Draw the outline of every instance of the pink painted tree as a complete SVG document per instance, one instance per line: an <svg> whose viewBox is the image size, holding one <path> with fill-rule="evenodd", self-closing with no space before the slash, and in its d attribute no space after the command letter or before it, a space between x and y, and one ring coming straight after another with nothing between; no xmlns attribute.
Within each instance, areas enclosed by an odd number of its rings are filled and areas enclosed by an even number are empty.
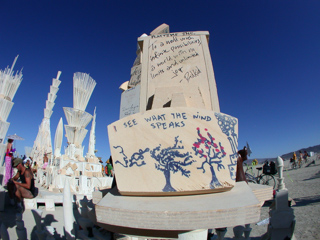
<svg viewBox="0 0 320 240"><path fill-rule="evenodd" d="M198 137L196 142L194 143L192 148L195 152L195 156L199 156L200 159L204 159L201 165L202 166L197 169L202 169L204 174L205 172L205 164L209 165L212 176L212 181L211 179L210 185L211 189L213 189L217 187L222 186L220 182L218 180L215 173L214 164L218 165L217 166L217 170L220 171L220 169L225 169L221 159L225 157L226 155L226 151L225 153L224 148L221 144L221 142L217 143L215 142L215 138L209 133L207 129L204 129L206 133L207 136L205 138L200 132L200 128L197 128Z"/></svg>

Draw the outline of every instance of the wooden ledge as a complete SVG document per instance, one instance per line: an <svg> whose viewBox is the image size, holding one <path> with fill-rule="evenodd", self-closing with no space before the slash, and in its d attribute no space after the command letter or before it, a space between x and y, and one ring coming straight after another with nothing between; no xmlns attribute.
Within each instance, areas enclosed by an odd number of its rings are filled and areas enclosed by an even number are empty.
<svg viewBox="0 0 320 240"><path fill-rule="evenodd" d="M219 193L188 196L147 197L121 196L116 189L112 189L96 206L96 214L98 223L123 227L139 229L160 230L171 230L175 231L228 227L258 222L260 218L260 211L261 207L260 202L256 197L249 186L244 182L238 182L231 191Z"/></svg>

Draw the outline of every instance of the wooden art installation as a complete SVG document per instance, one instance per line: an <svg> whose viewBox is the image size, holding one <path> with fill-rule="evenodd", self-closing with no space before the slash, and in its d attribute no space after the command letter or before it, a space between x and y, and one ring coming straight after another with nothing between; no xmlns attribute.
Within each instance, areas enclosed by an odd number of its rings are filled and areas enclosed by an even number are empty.
<svg viewBox="0 0 320 240"><path fill-rule="evenodd" d="M61 117L60 119L56 129L54 143L54 158L60 157L61 155L61 150L63 135L63 120Z"/></svg>
<svg viewBox="0 0 320 240"><path fill-rule="evenodd" d="M4 70L0 70L0 166L3 166L4 162L4 157L7 143L5 142L5 138L10 125L7 119L11 111L14 104L12 101L22 81L23 77L22 71L14 73L13 69L19 56L18 54L15 58L11 67L7 66Z"/></svg>
<svg viewBox="0 0 320 240"><path fill-rule="evenodd" d="M52 110L55 104L54 102L57 96L57 93L59 89L59 86L61 82L59 79L61 75L61 71L58 71L56 78L52 78L52 84L50 87L50 92L48 93L48 97L46 101L46 106L44 110L44 117L39 128L39 129L33 148L31 152L31 156L37 163L40 168L44 163L44 155L47 154L49 159L50 159L53 154L51 136L50 123L50 119L53 112Z"/></svg>
<svg viewBox="0 0 320 240"><path fill-rule="evenodd" d="M201 32L185 32L169 33L169 25L163 24L157 28L149 35L143 34L138 40L137 57L131 70L131 76L127 91L122 84L122 90L120 110L120 120L109 125L108 129L110 148L116 173L117 185L119 192L124 195L183 195L225 191L230 190L235 184L235 177L238 142L238 119L220 112L219 102L214 74L208 45L209 33L205 31Z"/></svg>
<svg viewBox="0 0 320 240"><path fill-rule="evenodd" d="M85 73L75 73L73 79L74 86L73 91L74 95L73 102L73 108L67 107L63 108L66 118L68 124L64 126L67 139L67 146L63 155L61 149L63 134L63 122L61 118L57 127L55 135L54 150L54 155L48 166L44 169L40 169L38 172L40 183L51 191L62 191L66 180L70 181L71 185L71 190L75 193L83 194L90 198L94 189L110 187L113 179L112 177L103 177L102 166L95 154L95 138L96 116L96 109L93 116L89 113L85 111L89 100L96 85L95 80ZM88 131L86 128L93 118L90 132L88 153L84 157L83 154L84 147L82 143ZM49 95L55 100L54 92Z"/></svg>

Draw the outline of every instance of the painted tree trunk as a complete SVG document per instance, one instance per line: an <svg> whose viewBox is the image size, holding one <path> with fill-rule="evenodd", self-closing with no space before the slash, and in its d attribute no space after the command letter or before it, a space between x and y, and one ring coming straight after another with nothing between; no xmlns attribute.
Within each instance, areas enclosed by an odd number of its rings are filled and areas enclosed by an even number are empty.
<svg viewBox="0 0 320 240"><path fill-rule="evenodd" d="M166 184L164 188L163 187L163 192L175 192L176 190L171 186L170 177L170 170L166 170L165 169L164 174L166 180Z"/></svg>
<svg viewBox="0 0 320 240"><path fill-rule="evenodd" d="M216 176L215 171L212 165L210 165L211 175L212 173L212 179L210 183L210 188L213 189L214 189L218 186L222 186L218 180Z"/></svg>

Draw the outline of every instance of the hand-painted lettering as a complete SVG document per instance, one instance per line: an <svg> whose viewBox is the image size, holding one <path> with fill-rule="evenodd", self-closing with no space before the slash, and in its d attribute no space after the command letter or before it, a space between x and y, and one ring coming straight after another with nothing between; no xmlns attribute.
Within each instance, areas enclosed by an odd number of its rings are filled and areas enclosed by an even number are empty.
<svg viewBox="0 0 320 240"><path fill-rule="evenodd" d="M197 112L197 115L193 115L193 119L198 119L206 121L211 121L212 120L210 116L203 116L199 115L199 112Z"/></svg>
<svg viewBox="0 0 320 240"><path fill-rule="evenodd" d="M128 128L135 126L133 125L137 125L136 119L132 119L134 120L130 120L123 123L125 128L130 127Z"/></svg>
<svg viewBox="0 0 320 240"><path fill-rule="evenodd" d="M175 119L181 118L186 120L187 118L186 113L171 113L171 114L174 120Z"/></svg>

